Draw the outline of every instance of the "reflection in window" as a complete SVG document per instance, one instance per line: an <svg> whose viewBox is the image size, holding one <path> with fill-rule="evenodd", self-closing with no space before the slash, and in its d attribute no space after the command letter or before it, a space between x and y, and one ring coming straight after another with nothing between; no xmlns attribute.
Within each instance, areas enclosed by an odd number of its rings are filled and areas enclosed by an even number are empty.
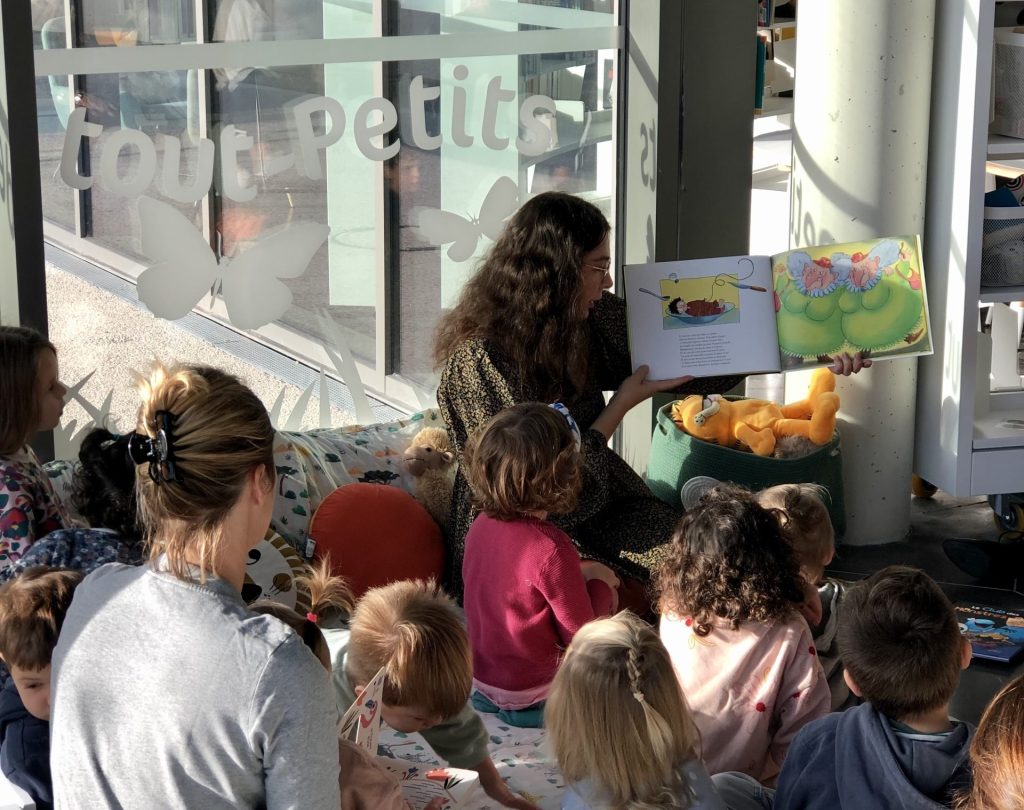
<svg viewBox="0 0 1024 810"><path fill-rule="evenodd" d="M438 318L453 302L505 216L526 197L552 188L582 194L613 216L615 51L570 51L559 53L288 66L254 66L86 75L39 80L41 175L46 216L74 231L74 194L59 179L59 159L69 114L75 105L86 108L88 122L104 126L102 135L84 140L80 170L95 180L80 196L86 237L147 265L141 251L137 200L98 175L105 159L123 182L139 175L141 154L118 133L136 129L153 143L158 167L144 194L172 205L201 231L218 258L237 259L270 233L306 222L329 224L332 234L299 277L284 279L294 302L280 322L313 342L332 341L318 315L326 313L339 325L350 348L364 364L432 389L431 337ZM200 29L215 43L374 37L382 23L385 36L471 37L477 32L511 33L564 27L569 40L573 29L614 25L611 0L504 0L430 4L417 0L208 0L75 0L77 27L72 37L77 48L128 47L194 42ZM32 0L38 48L65 47L68 32L62 1ZM536 137L520 118L524 102L540 95L551 100L527 120L540 125L548 141L540 154L517 146L517 139ZM356 131L379 122L391 103L398 122L370 144L357 142ZM339 124L325 110L324 97L344 109L346 130L337 140L325 136ZM299 121L320 147L314 157L300 152ZM184 202L168 192L167 181L202 192ZM200 160L200 140L216 145L212 169ZM396 154L379 163L373 152L401 142ZM358 112L364 103L378 107L368 118ZM203 7L207 18L197 27L194 12Z"/></svg>

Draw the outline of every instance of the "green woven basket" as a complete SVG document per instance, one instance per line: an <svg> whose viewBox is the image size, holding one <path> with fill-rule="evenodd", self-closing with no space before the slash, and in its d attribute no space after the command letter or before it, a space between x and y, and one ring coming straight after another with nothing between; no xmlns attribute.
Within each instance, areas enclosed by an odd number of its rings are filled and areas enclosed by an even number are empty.
<svg viewBox="0 0 1024 810"><path fill-rule="evenodd" d="M695 476L708 476L724 481L730 481L756 490L784 483L817 483L828 492L827 505L837 538L845 532L846 521L842 479L842 462L839 433L835 434L831 442L812 453L801 458L783 459L765 457L709 443L693 437L678 428L670 416L670 403L658 409L647 473L647 483L654 494L663 501L678 507L680 503L680 490L684 483Z"/></svg>

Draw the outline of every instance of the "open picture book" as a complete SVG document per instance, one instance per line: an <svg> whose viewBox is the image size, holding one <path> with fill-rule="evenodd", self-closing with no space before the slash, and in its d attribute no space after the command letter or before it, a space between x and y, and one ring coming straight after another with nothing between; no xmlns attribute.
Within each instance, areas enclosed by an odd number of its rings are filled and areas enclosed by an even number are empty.
<svg viewBox="0 0 1024 810"><path fill-rule="evenodd" d="M919 237L903 236L793 250L773 256L739 256L624 266L624 282L632 366L649 365L651 379L765 373L830 364L837 353L859 353L874 360L891 357L930 354L932 348Z"/></svg>

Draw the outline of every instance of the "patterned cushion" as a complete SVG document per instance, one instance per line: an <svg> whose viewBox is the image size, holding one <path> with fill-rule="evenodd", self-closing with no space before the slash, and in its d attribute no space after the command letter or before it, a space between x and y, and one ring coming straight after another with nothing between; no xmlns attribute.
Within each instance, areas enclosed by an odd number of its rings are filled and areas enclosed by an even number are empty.
<svg viewBox="0 0 1024 810"><path fill-rule="evenodd" d="M303 614L309 610L309 594L306 589L297 587L295 577L303 572L304 564L297 552L282 538L269 529L263 540L249 552L242 592L243 598L248 604L262 598L278 602Z"/></svg>
<svg viewBox="0 0 1024 810"><path fill-rule="evenodd" d="M295 432L278 431L275 436L274 453L278 479L271 528L306 559L305 549L310 519L325 498L341 485L358 482L390 484L412 493L414 480L402 464L404 451L423 427L446 427L438 410L429 409L392 422ZM69 505L70 482L76 465L75 461L54 461L44 465L54 489L65 505Z"/></svg>
<svg viewBox="0 0 1024 810"><path fill-rule="evenodd" d="M430 409L393 422L299 432L278 432L275 441L275 462L279 480L271 527L305 557L310 519L325 498L340 486L356 482L390 484L412 493L414 480L402 464L404 451L423 427L445 427L438 410Z"/></svg>

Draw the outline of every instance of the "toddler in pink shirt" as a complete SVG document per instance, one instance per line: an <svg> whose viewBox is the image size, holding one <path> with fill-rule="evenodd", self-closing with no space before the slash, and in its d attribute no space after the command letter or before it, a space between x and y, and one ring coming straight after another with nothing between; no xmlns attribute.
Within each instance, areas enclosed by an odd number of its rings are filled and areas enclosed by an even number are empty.
<svg viewBox="0 0 1024 810"><path fill-rule="evenodd" d="M774 514L757 503L750 491L731 485L718 485L703 496L700 503L680 520L660 577L661 638L668 650L701 735L703 755L709 773L739 770L768 785L774 784L791 741L802 726L830 712L830 694L807 623L797 610L804 600L798 564Z"/></svg>
<svg viewBox="0 0 1024 810"><path fill-rule="evenodd" d="M473 704L478 710L498 713L504 721L517 726L541 726L544 702L563 653L580 627L599 616L610 615L616 609L618 578L608 567L593 561L582 562L570 537L546 519L549 513L565 513L573 510L582 484L578 439L567 417L551 406L528 402L501 411L471 438L464 455L465 473L481 512L467 532L463 565L464 605L473 657Z"/></svg>

